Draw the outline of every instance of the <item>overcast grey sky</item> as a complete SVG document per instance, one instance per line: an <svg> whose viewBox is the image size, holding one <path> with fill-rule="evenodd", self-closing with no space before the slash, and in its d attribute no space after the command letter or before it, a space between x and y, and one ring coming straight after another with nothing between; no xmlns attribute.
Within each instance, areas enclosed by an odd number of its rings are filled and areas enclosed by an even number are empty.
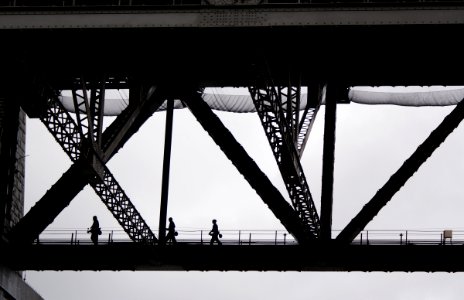
<svg viewBox="0 0 464 300"><path fill-rule="evenodd" d="M327 299L462 299L464 295L463 273L406 273L260 272L39 272L26 271L25 275L28 283L47 299L249 299L307 299L311 297ZM454 107L409 108L385 105L377 106L351 104L338 106L335 168L333 229L342 229L449 112ZM169 205L167 215L173 217L179 229L210 229L211 218L216 218L221 229L284 229L240 174L196 121L188 110L175 110ZM369 229L442 229L464 230L462 217L464 192L462 187L463 169L464 128L460 126L370 224ZM164 135L165 112L155 114L110 162L108 166L150 226L156 230L158 226ZM42 196L70 165L69 159L38 120L28 120L27 134L26 211ZM216 113L283 194L287 195L257 114ZM93 215L98 215L102 229L118 227L117 223L90 187L86 187L48 228L88 228L91 224ZM305 151L302 163L318 208L320 204L322 144L324 108L322 107Z"/></svg>

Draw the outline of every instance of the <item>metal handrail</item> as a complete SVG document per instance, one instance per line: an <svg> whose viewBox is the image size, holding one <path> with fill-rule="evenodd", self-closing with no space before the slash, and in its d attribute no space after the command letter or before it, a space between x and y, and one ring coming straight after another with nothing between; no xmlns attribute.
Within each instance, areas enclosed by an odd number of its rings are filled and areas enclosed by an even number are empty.
<svg viewBox="0 0 464 300"><path fill-rule="evenodd" d="M444 238L444 230L435 229L429 230L413 229L415 230L363 230L351 244L356 245L460 245L464 244L464 230L452 230L452 238ZM234 229L220 230L222 236L221 241L225 245L297 245L295 239L284 230ZM35 242L39 244L63 244L78 245L91 244L90 235L85 228L61 228L57 229L48 229L43 232ZM210 238L209 233L210 229L179 229L177 239L178 243L189 244L198 244L209 245ZM127 235L122 229L107 228L102 228L102 235L100 235L99 244L126 243L132 242ZM334 230L332 235L336 235L338 231Z"/></svg>

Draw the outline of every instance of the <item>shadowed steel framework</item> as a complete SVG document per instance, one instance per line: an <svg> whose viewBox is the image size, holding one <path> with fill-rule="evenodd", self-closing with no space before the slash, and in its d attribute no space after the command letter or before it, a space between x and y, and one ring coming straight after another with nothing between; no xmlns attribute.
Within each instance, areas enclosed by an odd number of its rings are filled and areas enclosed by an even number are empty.
<svg viewBox="0 0 464 300"><path fill-rule="evenodd" d="M8 261L2 262L13 269L30 269L111 270L115 269L192 270L305 270L463 271L464 267L459 245L417 245L409 247L390 245L359 245L352 242L366 226L459 124L464 117L464 103L458 103L455 108L391 177L377 193L336 237L332 238L332 209L336 119L337 105L349 103L347 94L349 87L360 85L463 85L463 78L452 71L464 67L460 48L452 43L462 33L464 22L464 1L238 1L97 1L29 1L11 0L0 2L0 38L6 47L2 47L1 100L33 118L39 118L72 161L72 165L29 211L12 226L4 226L11 193L2 193L2 252L8 253ZM174 100L181 100L298 244L290 246L270 245L246 247L227 245L207 249L196 245L178 245L167 248L164 225L157 233L152 231L106 164L143 124L167 101L168 115L172 116ZM289 194L289 204L204 100L204 88L221 86L247 87ZM39 244L36 239L87 184L91 186L133 242L95 247ZM300 161L321 104L325 104L325 120L321 209L318 213ZM109 89L129 89L129 104L108 128L103 130L105 91ZM167 191L169 174L171 119L167 117L163 190ZM73 117L58 99L63 91L71 91L75 113ZM168 193L162 193L160 224L165 224ZM14 143L10 141L7 146L1 145L2 161L7 161ZM308 102L301 110L301 89L307 89ZM11 173L11 163L2 166L2 176L8 179ZM173 262L172 257L184 258Z"/></svg>

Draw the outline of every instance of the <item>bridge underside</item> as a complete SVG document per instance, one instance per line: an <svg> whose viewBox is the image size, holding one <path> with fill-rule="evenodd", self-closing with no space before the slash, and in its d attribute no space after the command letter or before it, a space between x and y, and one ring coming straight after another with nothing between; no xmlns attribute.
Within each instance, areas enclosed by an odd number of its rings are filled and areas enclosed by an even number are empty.
<svg viewBox="0 0 464 300"><path fill-rule="evenodd" d="M365 246L349 245L353 239L417 170L464 117L464 102L460 103L387 183L340 235L336 245L331 238L331 211L334 159L336 108L348 86L361 85L464 85L462 75L456 71L464 68L459 38L464 30L463 21L447 25L437 22L430 24L421 23L342 25L227 26L144 28L28 28L0 30L0 38L4 46L0 51L0 85L7 100L17 101L30 117L39 117L74 163L68 171L11 231L11 243L1 247L10 268L17 270L289 270L305 271L464 271L463 246ZM156 239L114 177L106 167L106 163L159 107L165 100L172 105L173 99L181 99L208 133L292 235L300 242L300 246L237 246L209 247L194 245L163 246L163 240L155 246ZM248 87L279 166L291 199L295 201L293 210L251 158L204 102L201 95L203 87L234 86ZM90 184L133 240L140 243L93 246L31 245L35 239L86 184ZM319 221L299 162L302 152L298 139L301 134L308 136L302 125L312 126L306 117L316 113L323 97L326 104L326 122L324 142L324 189L321 201L328 213L323 214L324 243L312 243L319 235ZM102 128L105 89L130 88L129 105L106 130ZM75 110L82 112L73 119L56 98L61 90L72 90ZM301 86L314 95L306 108L303 116L299 116ZM302 218L312 213L314 218ZM162 182L167 185L167 175Z"/></svg>
<svg viewBox="0 0 464 300"><path fill-rule="evenodd" d="M4 255L9 258L7 263L10 268L17 270L144 270L169 271L388 271L464 272L463 245L344 245L332 246L328 245L296 246L268 246L264 245L248 246L207 246L201 245L149 246L132 243L130 244L116 244L95 246L91 245L61 245L32 245L18 248L8 247L2 249Z"/></svg>
<svg viewBox="0 0 464 300"><path fill-rule="evenodd" d="M0 36L4 45L0 51L3 66L10 66L8 72L2 72L8 81L8 76L24 66L29 70L41 73L55 89L71 89L74 78L83 76L87 78L105 75L123 79L135 76L153 82L187 82L204 86L250 86L253 81L250 70L257 64L267 63L276 85L288 83L289 72L299 72L303 83L336 80L348 85L463 85L463 79L456 70L464 69L464 63L458 42L464 25L404 25L389 26L337 26L242 28L181 28L159 29L81 29L1 31ZM124 88L124 84L115 84L115 88Z"/></svg>

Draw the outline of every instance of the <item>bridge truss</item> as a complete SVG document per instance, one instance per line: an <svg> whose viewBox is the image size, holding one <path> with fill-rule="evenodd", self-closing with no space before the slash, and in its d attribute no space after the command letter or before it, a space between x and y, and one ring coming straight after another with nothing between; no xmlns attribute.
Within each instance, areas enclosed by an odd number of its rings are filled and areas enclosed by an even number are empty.
<svg viewBox="0 0 464 300"><path fill-rule="evenodd" d="M464 102L459 103L456 107L431 134L417 150L367 204L339 235L336 239L331 239L331 206L324 220L319 218L299 161L311 126L322 102L326 105L326 137L324 151L332 154L328 160L324 157L324 167L333 172L334 128L327 125L335 122L335 116L330 117L330 100L336 108L337 99L342 98L344 89L331 83L313 85L307 105L301 110L302 114L295 112L300 105L301 86L278 86L260 81L255 85L249 87L250 92L277 162L289 192L292 207L288 203L214 113L202 98L203 90L194 85L186 84L174 87L164 84L155 85L127 79L121 81L130 88L130 104L105 131L102 125L106 86L114 85L114 79L85 80L81 77L75 77L72 84L74 110L78 113L74 116L65 110L58 97L58 91L44 84L41 89L45 104L40 115L42 121L70 158L73 164L11 231L9 238L12 245L32 244L39 235L72 200L86 184L90 184L130 238L138 244L156 244L158 240L105 164L138 129L166 100L180 99L188 108L237 169L299 244L303 246L325 247L349 245L382 208L458 125L464 117ZM21 106L33 116L32 109L26 102ZM321 198L321 208L327 200ZM329 232L329 236L322 235L324 230ZM333 185L333 174L332 179L325 177ZM308 265L308 270L317 267ZM211 265L208 269L218 267ZM330 187L326 192L331 193Z"/></svg>
<svg viewBox="0 0 464 300"><path fill-rule="evenodd" d="M231 7L212 8L207 5L176 10L150 8L150 18L128 25L124 17L144 12L143 6L119 10L117 15L107 3L104 9L89 7L55 8L35 14L16 4L2 9L1 36L12 48L1 52L6 71L1 74L1 85L7 98L18 102L30 117L40 118L73 163L63 175L8 233L2 232L8 251L29 251L40 234L63 210L84 187L89 184L134 243L134 249L151 249L163 246L145 221L106 164L165 101L181 100L272 212L299 244L291 268L298 269L297 262L313 250L322 256L328 251L351 250L350 244L356 237L458 125L464 117L464 102L458 105L352 220L334 240L331 233L336 111L337 105L346 101L346 87L351 85L462 83L462 78L450 75L450 62L456 63L456 68L463 67L460 51L455 49L431 49L422 39L430 36L441 42L461 31L464 24L462 4L448 5L443 10L436 0L427 6L418 0L403 10L402 5L377 5L372 9L350 10L345 19L338 16L348 10L344 6L337 10L337 5L301 6L299 23L295 26L294 12L284 5L256 5L248 16L246 9L234 11ZM248 88L288 192L290 203L276 188L215 114L202 99L202 91L206 86L244 86ZM325 104L325 121L321 209L319 213L300 161L321 104ZM129 105L107 129L102 129L106 90L111 88L129 88ZM30 50L40 41L51 45L58 38L70 43L80 39L88 39L89 44L102 46L65 52L49 47ZM193 47L185 54L185 41L192 33L188 28L199 28L198 39L215 39L224 53L208 52L203 47ZM276 43L271 46L256 45L256 35L264 40L297 41L302 35L314 38L320 46L297 49ZM69 114L57 99L62 90L71 90L76 115ZM262 56L257 60L252 56L264 52L270 57L270 68L244 74L243 70L261 64ZM149 34L157 34L159 47L133 47ZM120 35L127 41L117 52L104 44ZM397 55L389 37L391 33L407 49ZM79 15L66 23L55 24L55 17L63 13ZM433 57L430 69L423 71L421 52ZM229 42L238 37L251 48L247 52ZM209 269L234 269L241 264L216 266L211 260ZM306 106L302 107L301 91L306 84L309 96ZM365 36L377 31L380 35L369 35L369 43L374 49L367 54ZM371 258L380 253L388 253L389 249L384 248L378 252L365 252ZM373 68L370 62L379 57L386 59ZM293 255L287 250L276 250L275 255ZM316 18L322 10L328 17L322 21ZM73 64L74 68L61 70L64 62ZM301 62L300 70L296 71L289 67ZM258 250L254 249L248 259L259 255ZM360 260L355 263L372 264L372 260ZM302 270L323 268L317 264ZM110 36L109 40L102 38L102 30ZM349 43L342 53L334 51ZM398 73L406 62L410 68ZM411 268L419 269L423 259ZM339 268L343 261L327 269ZM435 249L437 253L455 252ZM449 19L448 27L439 27ZM420 24L427 24L426 30L422 31ZM217 28L227 28L225 35ZM442 261L452 271L451 263ZM106 27L100 23L102 19L108 22ZM386 28L385 24L401 25ZM355 1L358 6L368 2ZM273 264L263 259L262 264ZM432 269L441 269L437 263ZM160 263L173 263L168 259ZM186 270L192 266L185 262ZM411 9L420 5L420 10ZM114 68L115 61L121 64Z"/></svg>
<svg viewBox="0 0 464 300"><path fill-rule="evenodd" d="M314 204L300 161L300 157L311 126L314 120L320 104L320 98L315 101L317 103L314 107L306 106L304 116L301 123L299 117L301 90L301 86L292 86L290 83L288 87L274 86L271 79L264 80L269 76L262 76L257 81L256 85L249 87L249 90L279 168L283 178L294 208L305 225L309 236L317 239L320 233L320 228L319 217ZM265 73L263 75L269 75Z"/></svg>

